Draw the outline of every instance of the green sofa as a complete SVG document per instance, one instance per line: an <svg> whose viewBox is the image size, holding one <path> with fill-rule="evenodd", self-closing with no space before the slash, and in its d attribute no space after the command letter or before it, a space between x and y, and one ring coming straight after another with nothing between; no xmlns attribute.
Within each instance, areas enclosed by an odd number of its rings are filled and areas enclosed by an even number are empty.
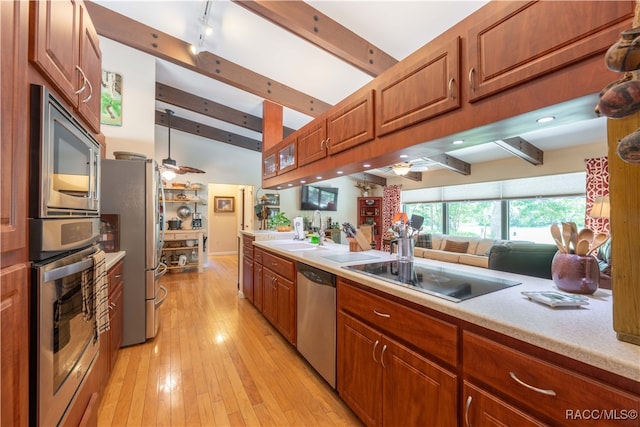
<svg viewBox="0 0 640 427"><path fill-rule="evenodd" d="M548 279L552 279L551 270L551 265L553 258L558 250L557 246L553 244L532 243L520 242L507 242L494 245L490 248L488 259L488 268L490 269L520 274Z"/></svg>

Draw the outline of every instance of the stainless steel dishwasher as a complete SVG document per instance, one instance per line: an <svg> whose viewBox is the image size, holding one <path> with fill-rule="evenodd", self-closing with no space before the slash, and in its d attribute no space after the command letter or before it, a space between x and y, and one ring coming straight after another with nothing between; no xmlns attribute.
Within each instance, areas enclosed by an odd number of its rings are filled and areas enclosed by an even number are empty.
<svg viewBox="0 0 640 427"><path fill-rule="evenodd" d="M326 381L335 389L336 377L336 279L335 275L305 264L297 262L297 349L303 356Z"/></svg>

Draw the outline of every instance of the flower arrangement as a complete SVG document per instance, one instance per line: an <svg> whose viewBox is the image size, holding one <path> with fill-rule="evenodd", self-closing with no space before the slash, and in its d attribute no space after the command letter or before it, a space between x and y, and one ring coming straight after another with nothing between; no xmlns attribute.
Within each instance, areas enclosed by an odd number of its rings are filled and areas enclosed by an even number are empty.
<svg viewBox="0 0 640 427"><path fill-rule="evenodd" d="M359 189L360 191L362 196L367 196L369 192L370 191L377 188L377 185L373 184L374 183L369 183L366 181L363 182L357 181L355 187Z"/></svg>

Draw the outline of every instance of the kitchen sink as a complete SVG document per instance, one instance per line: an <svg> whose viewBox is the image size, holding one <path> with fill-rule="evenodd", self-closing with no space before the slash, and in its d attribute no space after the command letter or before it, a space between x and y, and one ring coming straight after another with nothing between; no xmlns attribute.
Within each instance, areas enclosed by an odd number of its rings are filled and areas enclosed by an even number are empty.
<svg viewBox="0 0 640 427"><path fill-rule="evenodd" d="M274 247L285 250L294 252L295 251L304 251L320 249L326 249L326 246L318 246L320 245L301 241L294 241L284 240L282 241L272 241L271 243Z"/></svg>

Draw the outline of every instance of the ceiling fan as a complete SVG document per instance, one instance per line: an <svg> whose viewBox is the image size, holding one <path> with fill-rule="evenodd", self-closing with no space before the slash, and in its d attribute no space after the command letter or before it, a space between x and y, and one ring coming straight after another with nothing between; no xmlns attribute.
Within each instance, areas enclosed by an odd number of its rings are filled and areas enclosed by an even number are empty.
<svg viewBox="0 0 640 427"><path fill-rule="evenodd" d="M411 172L423 172L428 170L429 166L435 164L434 162L423 158L418 158L418 159L397 163L388 167L389 172L392 172L400 176L404 176Z"/></svg>
<svg viewBox="0 0 640 427"><path fill-rule="evenodd" d="M171 158L170 154L171 146L171 118L175 112L169 109L166 109L168 126L168 157L162 160L162 165L163 169L162 175L165 179L170 180L174 178L176 174L197 173L206 173L202 170L187 166L178 166L175 160Z"/></svg>

